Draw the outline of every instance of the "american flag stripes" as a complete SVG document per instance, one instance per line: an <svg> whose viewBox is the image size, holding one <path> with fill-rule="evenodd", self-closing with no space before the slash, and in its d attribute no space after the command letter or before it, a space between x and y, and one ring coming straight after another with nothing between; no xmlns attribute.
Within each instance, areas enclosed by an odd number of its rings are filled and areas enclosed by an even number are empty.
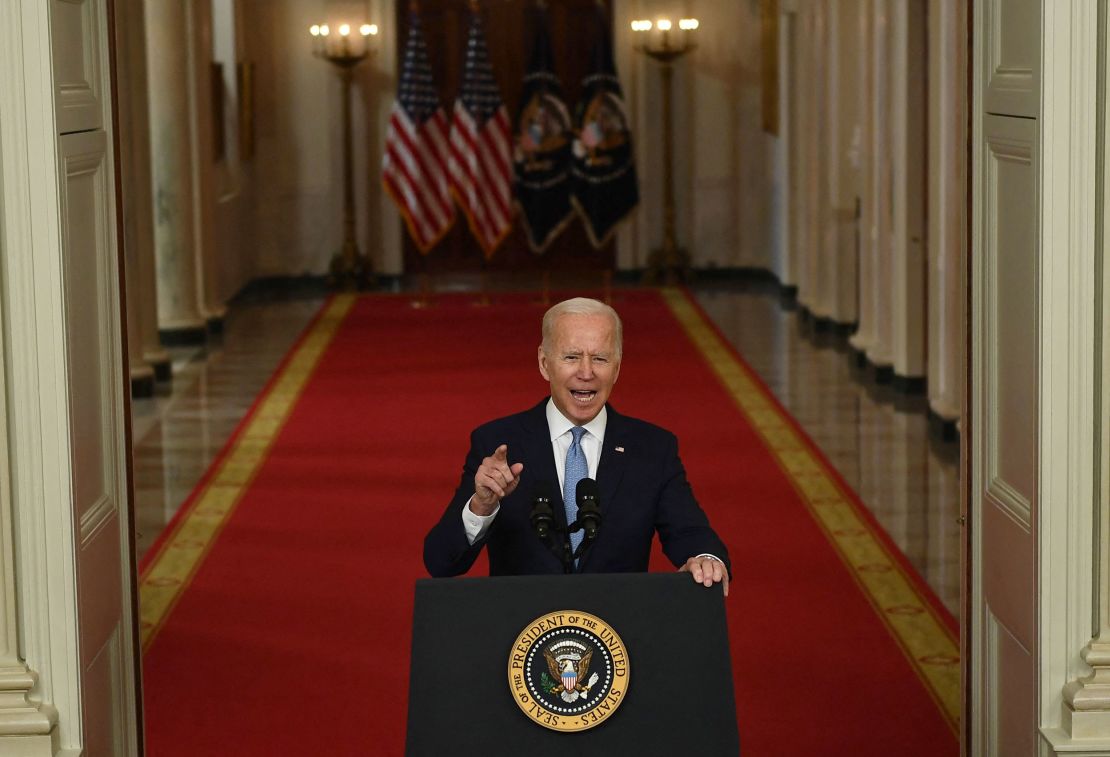
<svg viewBox="0 0 1110 757"><path fill-rule="evenodd" d="M450 188L467 219L472 232L488 260L512 228L512 171L510 121L492 71L479 13L475 10L470 24L462 88L454 107L450 136Z"/></svg>
<svg viewBox="0 0 1110 757"><path fill-rule="evenodd" d="M422 253L427 253L452 226L455 216L448 177L449 152L447 118L440 104L430 67L422 28L417 13L412 13L399 82L399 93L390 116L383 162L383 184L398 206L413 240Z"/></svg>

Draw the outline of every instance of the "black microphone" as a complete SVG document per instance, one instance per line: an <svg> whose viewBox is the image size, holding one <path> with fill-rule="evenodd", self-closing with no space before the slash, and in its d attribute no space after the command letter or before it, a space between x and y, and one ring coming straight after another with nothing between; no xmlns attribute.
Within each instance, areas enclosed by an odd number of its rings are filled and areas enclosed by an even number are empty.
<svg viewBox="0 0 1110 757"><path fill-rule="evenodd" d="M600 492L596 481L589 478L583 478L578 482L576 490L576 500L578 507L578 520L584 531L584 540L591 543L597 536L600 530L602 522L602 514L600 510Z"/></svg>
<svg viewBox="0 0 1110 757"><path fill-rule="evenodd" d="M546 542L554 524L553 512L551 502L554 497L554 487L547 481L537 480L532 487L532 497L533 503L529 518L532 526L540 540Z"/></svg>

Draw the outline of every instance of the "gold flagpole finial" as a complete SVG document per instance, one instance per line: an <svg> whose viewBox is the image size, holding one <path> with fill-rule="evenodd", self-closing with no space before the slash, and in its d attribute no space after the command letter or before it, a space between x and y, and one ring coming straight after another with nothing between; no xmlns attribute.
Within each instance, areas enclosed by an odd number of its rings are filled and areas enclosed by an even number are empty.
<svg viewBox="0 0 1110 757"><path fill-rule="evenodd" d="M471 13L478 14L480 11L480 9L478 0L469 0L469 5Z"/></svg>
<svg viewBox="0 0 1110 757"><path fill-rule="evenodd" d="M418 0L410 0L409 4L409 8L410 12L414 14L418 14L420 9Z"/></svg>

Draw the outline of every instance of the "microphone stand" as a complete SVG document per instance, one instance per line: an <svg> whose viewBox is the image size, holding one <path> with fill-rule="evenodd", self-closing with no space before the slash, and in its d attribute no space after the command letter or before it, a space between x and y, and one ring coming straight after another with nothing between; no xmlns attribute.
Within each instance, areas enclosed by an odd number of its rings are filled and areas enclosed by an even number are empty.
<svg viewBox="0 0 1110 757"><path fill-rule="evenodd" d="M570 552L569 534L581 530L585 530L586 532L582 541L571 557L571 566L584 555L588 549L592 546L600 532L600 528L595 528L593 536L589 535L590 531L586 529L582 518L580 518L567 528L568 537L565 541L565 548L568 553Z"/></svg>
<svg viewBox="0 0 1110 757"><path fill-rule="evenodd" d="M537 536L541 541L561 563L565 574L570 574L574 572L574 560L577 555L572 555L569 534L576 529L569 528L565 529L552 522L547 529L546 539L539 536L538 529L534 528L537 532ZM555 543L555 534L562 534L561 545Z"/></svg>

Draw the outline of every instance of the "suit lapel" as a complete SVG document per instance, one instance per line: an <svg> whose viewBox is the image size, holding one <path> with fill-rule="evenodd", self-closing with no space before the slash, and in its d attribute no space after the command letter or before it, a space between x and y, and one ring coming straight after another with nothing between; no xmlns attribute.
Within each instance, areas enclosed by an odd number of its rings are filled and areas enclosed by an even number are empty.
<svg viewBox="0 0 1110 757"><path fill-rule="evenodd" d="M597 479L601 496L601 508L604 515L608 507L615 501L616 493L625 469L626 424L623 417L609 407L604 440L597 473Z"/></svg>
<svg viewBox="0 0 1110 757"><path fill-rule="evenodd" d="M555 463L550 436L550 430L547 423L546 408L546 399L522 417L522 422L525 427L524 441L525 449L525 471L531 471L531 481L547 481L558 494L558 500L552 502L555 520L565 529L566 518L562 500L558 474ZM527 496L531 497L530 491Z"/></svg>

